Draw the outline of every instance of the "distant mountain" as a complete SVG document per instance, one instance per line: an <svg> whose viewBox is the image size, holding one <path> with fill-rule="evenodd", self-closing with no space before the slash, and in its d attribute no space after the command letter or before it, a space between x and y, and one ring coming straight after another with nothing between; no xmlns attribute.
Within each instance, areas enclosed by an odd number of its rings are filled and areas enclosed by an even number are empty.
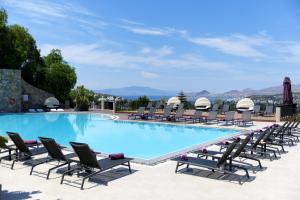
<svg viewBox="0 0 300 200"><path fill-rule="evenodd" d="M238 90L233 90L217 95L226 96L237 97L242 96L259 95L270 95L281 94L283 91L283 86L272 86L274 87L270 87L257 90L253 90L248 88L240 91ZM292 87L292 91L297 93L300 92L300 84L298 85L293 85Z"/></svg>
<svg viewBox="0 0 300 200"><path fill-rule="evenodd" d="M195 96L209 96L210 94L211 93L206 90L203 90L200 92L195 93Z"/></svg>
<svg viewBox="0 0 300 200"><path fill-rule="evenodd" d="M129 87L117 88L111 89L95 90L96 93L101 93L114 95L119 96L140 96L144 95L149 96L169 96L176 95L179 93L175 91L162 90L149 87L135 86L131 86Z"/></svg>
<svg viewBox="0 0 300 200"><path fill-rule="evenodd" d="M188 99L192 101L199 97L207 97L213 99L218 98L225 99L232 98L236 98L255 95L270 95L281 94L283 89L283 86L272 86L274 87L262 88L264 89L255 90L248 88L241 90L232 90L222 93L216 94L212 94L206 90L203 90L199 92L187 92ZM162 96L166 97L173 96L177 96L179 92L179 91L162 90L149 87L135 86L130 86L132 87L128 87L109 89L95 90L96 93L101 93L125 97L135 96L134 97L145 95L150 97L151 96L155 96L157 97ZM293 92L295 92L300 93L300 84L298 85L293 85L292 88Z"/></svg>

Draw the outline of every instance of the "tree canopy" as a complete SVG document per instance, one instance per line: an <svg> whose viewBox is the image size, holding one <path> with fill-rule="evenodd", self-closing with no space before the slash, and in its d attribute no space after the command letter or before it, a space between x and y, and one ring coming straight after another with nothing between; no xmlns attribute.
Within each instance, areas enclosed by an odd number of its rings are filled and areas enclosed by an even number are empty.
<svg viewBox="0 0 300 200"><path fill-rule="evenodd" d="M46 57L41 57L39 49L37 47L35 39L30 34L27 29L19 25L7 25L7 14L4 9L0 9L0 68L11 69L21 69L22 78L27 82L34 86L47 91L53 94L61 101L67 99L71 90L75 85L77 79L75 69L68 64L63 58L60 50L54 48Z"/></svg>

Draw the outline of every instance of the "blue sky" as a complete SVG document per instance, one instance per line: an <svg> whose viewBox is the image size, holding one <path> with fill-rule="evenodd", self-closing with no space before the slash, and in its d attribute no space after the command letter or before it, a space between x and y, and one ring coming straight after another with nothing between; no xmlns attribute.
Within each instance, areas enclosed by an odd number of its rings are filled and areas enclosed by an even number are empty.
<svg viewBox="0 0 300 200"><path fill-rule="evenodd" d="M14 0L0 0L0 6L7 10L10 24L16 23L26 27L36 40L43 56L53 48L60 48L64 57L76 70L78 77L78 84L82 84L91 89L113 88L136 85L171 90L198 91L206 89L212 92L220 92L236 89L252 88L257 89L281 84L284 76L290 76L293 83L300 84L300 0L253 0L249 1L237 0L220 1L216 0L126 0L92 1L76 0L56 1L28 0L24 1Z"/></svg>

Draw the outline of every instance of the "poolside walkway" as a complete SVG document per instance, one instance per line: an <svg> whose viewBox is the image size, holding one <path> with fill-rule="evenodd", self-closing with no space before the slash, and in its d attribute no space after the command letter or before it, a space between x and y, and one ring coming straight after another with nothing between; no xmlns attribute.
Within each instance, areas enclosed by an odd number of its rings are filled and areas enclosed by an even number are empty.
<svg viewBox="0 0 300 200"><path fill-rule="evenodd" d="M60 199L101 199L105 200L118 199L142 200L164 199L168 200L173 199L197 200L202 199L212 200L221 199L247 199L266 200L270 199L293 200L299 199L300 193L300 172L299 168L300 160L300 145L286 149L290 152L286 153L278 160L273 161L263 160L262 164L266 169L255 174L251 174L252 180L241 185L236 182L231 182L227 180L216 180L213 178L202 178L200 171L195 170L185 173L174 174L175 162L170 161L154 166L146 166L135 164L131 167L136 171L129 176L125 168L101 175L101 180L105 180L116 179L108 182L108 186L91 182L87 182L83 191L79 190L79 182L70 182L66 181L63 185L59 185L60 175L55 173L51 174L50 180L45 181L45 173L49 167L46 165L38 167L33 175L29 177L29 168L17 163L15 170L10 170L7 165L1 162L0 169L0 181L3 188L2 199L45 199L49 200ZM71 177L67 177L67 180L76 181L76 176Z"/></svg>

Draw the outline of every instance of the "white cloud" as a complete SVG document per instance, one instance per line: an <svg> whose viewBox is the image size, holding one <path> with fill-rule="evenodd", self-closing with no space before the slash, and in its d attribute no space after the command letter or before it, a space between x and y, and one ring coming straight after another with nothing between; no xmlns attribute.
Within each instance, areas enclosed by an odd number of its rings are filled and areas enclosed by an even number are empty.
<svg viewBox="0 0 300 200"><path fill-rule="evenodd" d="M215 70L224 69L228 67L228 65L221 62L209 61L196 54L190 54L176 55L176 57L165 57L171 54L170 48L164 46L159 50L154 50L148 54L143 55L139 53L133 54L129 54L125 52L121 51L117 51L104 49L100 45L94 44L83 44L61 45L46 44L42 45L41 52L43 56L49 53L51 49L56 48L60 49L66 61L70 62L76 66L87 65L96 67L119 68L127 68L144 69L146 65L148 67L152 67L176 69L187 69L200 70L204 69L209 70Z"/></svg>
<svg viewBox="0 0 300 200"><path fill-rule="evenodd" d="M13 8L19 12L24 13L31 15L43 17L48 17L63 18L67 17L69 13L74 13L86 15L92 15L92 13L88 10L83 7L74 4L74 3L70 4L62 2L58 3L55 3L50 1L32 0L21 1L17 0L2 0L4 4L4 5L9 6Z"/></svg>
<svg viewBox="0 0 300 200"><path fill-rule="evenodd" d="M138 34L145 35L160 36L164 36L169 35L169 31L165 29L154 28L148 27L129 26L120 26L123 28L131 32Z"/></svg>
<svg viewBox="0 0 300 200"><path fill-rule="evenodd" d="M152 78L157 78L160 76L158 74L150 72L143 71L140 73L142 77L147 78L154 79Z"/></svg>
<svg viewBox="0 0 300 200"><path fill-rule="evenodd" d="M268 37L264 36L253 36L253 37L240 34L235 34L228 37L200 37L194 38L187 36L186 38L188 41L193 43L199 45L210 47L227 54L235 55L236 56L249 57L256 58L265 57L266 55L262 52L255 47L257 47L262 46L270 42Z"/></svg>

